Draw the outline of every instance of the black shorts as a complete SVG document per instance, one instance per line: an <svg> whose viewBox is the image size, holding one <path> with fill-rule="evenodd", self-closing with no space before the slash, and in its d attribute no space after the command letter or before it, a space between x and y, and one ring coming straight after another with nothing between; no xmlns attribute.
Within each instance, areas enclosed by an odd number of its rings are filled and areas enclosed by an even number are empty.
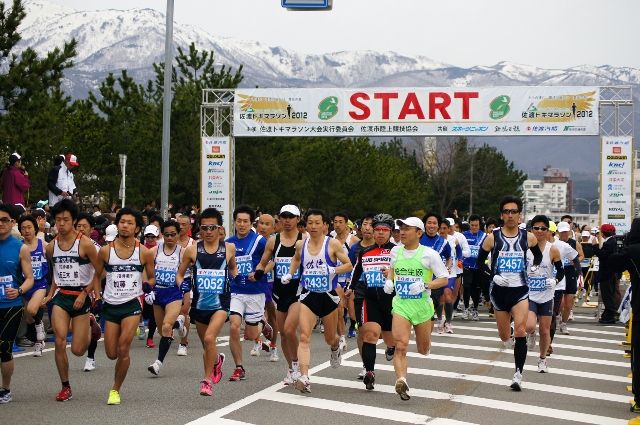
<svg viewBox="0 0 640 425"><path fill-rule="evenodd" d="M300 295L300 302L306 306L316 315L322 318L330 314L337 309L340 299L335 290L328 292L311 292L305 289L303 289Z"/></svg>
<svg viewBox="0 0 640 425"><path fill-rule="evenodd" d="M137 297L122 304L111 304L104 302L103 305L103 316L105 320L115 323L119 325L123 319L134 316L138 316L142 314L142 307L141 300Z"/></svg>
<svg viewBox="0 0 640 425"><path fill-rule="evenodd" d="M272 297L276 304L276 309L281 312L286 313L292 304L299 301L299 296L298 292L299 286L299 280L293 280L285 285L281 283L279 279L275 279L273 287Z"/></svg>
<svg viewBox="0 0 640 425"><path fill-rule="evenodd" d="M510 311L515 305L524 300L528 299L528 288L526 285L517 287L503 287L492 283L490 290L490 299L495 311Z"/></svg>
<svg viewBox="0 0 640 425"><path fill-rule="evenodd" d="M276 305L276 310L285 313L287 313L290 307L295 303L299 301L299 296L297 295L291 296L287 295L286 297L277 297L274 292L273 299Z"/></svg>
<svg viewBox="0 0 640 425"><path fill-rule="evenodd" d="M367 323L371 322L379 324L383 331L392 331L392 305L393 295L385 295L387 296L371 297L365 297L362 309L362 322Z"/></svg>
<svg viewBox="0 0 640 425"><path fill-rule="evenodd" d="M551 317L553 312L553 307L554 303L553 299L543 303L539 303L529 300L529 311L533 312L538 316L546 316Z"/></svg>
<svg viewBox="0 0 640 425"><path fill-rule="evenodd" d="M208 325L212 317L216 312L220 311L224 311L227 315L227 322L229 317L229 309L222 308L215 310L202 310L191 308L189 314L190 320L201 324Z"/></svg>
<svg viewBox="0 0 640 425"><path fill-rule="evenodd" d="M564 294L575 295L577 292L577 274L575 268L571 267L564 268L565 276L566 288Z"/></svg>

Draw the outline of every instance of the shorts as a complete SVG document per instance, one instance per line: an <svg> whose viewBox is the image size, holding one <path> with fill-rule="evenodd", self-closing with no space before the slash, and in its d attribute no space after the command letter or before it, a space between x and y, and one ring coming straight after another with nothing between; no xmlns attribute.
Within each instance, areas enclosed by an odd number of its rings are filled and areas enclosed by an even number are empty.
<svg viewBox="0 0 640 425"><path fill-rule="evenodd" d="M552 317L554 301L553 299L546 302L539 303L529 300L529 311L534 313L538 316L545 316Z"/></svg>
<svg viewBox="0 0 640 425"><path fill-rule="evenodd" d="M577 292L577 274L575 268L571 267L564 268L565 274L565 278L566 286L564 294L575 295Z"/></svg>
<svg viewBox="0 0 640 425"><path fill-rule="evenodd" d="M27 291L24 295L24 298L28 301L32 298L36 291L41 290L45 290L46 292L47 286L47 281L44 279L40 279L42 280L35 281L33 287Z"/></svg>
<svg viewBox="0 0 640 425"><path fill-rule="evenodd" d="M443 287L443 289L447 289L454 290L455 288L455 287L457 276L455 277L450 277L449 276L447 285Z"/></svg>
<svg viewBox="0 0 640 425"><path fill-rule="evenodd" d="M265 307L266 305L267 304L273 302L273 283L269 283L269 281L265 287Z"/></svg>
<svg viewBox="0 0 640 425"><path fill-rule="evenodd" d="M392 308L393 296L384 294L387 296L371 297L366 297L363 301L361 312L361 319L362 323L376 323L380 325L383 331L392 331Z"/></svg>
<svg viewBox="0 0 640 425"><path fill-rule="evenodd" d="M392 301L392 313L401 317L402 317L411 323L411 325L416 326L431 320L434 316L434 308L433 303L429 296L423 293L422 298L416 299L403 299L398 296L395 296Z"/></svg>
<svg viewBox="0 0 640 425"><path fill-rule="evenodd" d="M265 295L264 293L254 294L242 294L232 293L230 303L230 315L238 315L242 317L247 325L257 325L262 319L264 315Z"/></svg>
<svg viewBox="0 0 640 425"><path fill-rule="evenodd" d="M179 288L175 286L173 287L155 287L155 296L154 305L157 305L164 309L168 303L169 304L175 301L182 301L184 296L183 292Z"/></svg>
<svg viewBox="0 0 640 425"><path fill-rule="evenodd" d="M180 289L183 293L184 294L188 293L189 292L193 289L191 276L187 277L185 277L181 286Z"/></svg>
<svg viewBox="0 0 640 425"><path fill-rule="evenodd" d="M300 295L300 302L307 307L316 315L321 318L322 318L330 314L337 309L340 299L335 290L327 292L311 292L306 289L303 289Z"/></svg>
<svg viewBox="0 0 640 425"><path fill-rule="evenodd" d="M140 315L142 312L142 306L138 297L122 304L110 304L104 301L103 308L103 316L105 320L118 324L120 324L123 319L133 316Z"/></svg>
<svg viewBox="0 0 640 425"><path fill-rule="evenodd" d="M275 281L273 286L272 297L276 303L277 311L284 312L284 313L288 312L290 306L294 303L299 301L299 294L300 288L299 279L291 280L289 284L283 284L278 280Z"/></svg>
<svg viewBox="0 0 640 425"><path fill-rule="evenodd" d="M515 305L524 300L528 299L528 293L529 289L526 285L517 287L503 287L498 285L492 284L490 288L490 299L495 311L510 311Z"/></svg>
<svg viewBox="0 0 640 425"><path fill-rule="evenodd" d="M364 301L364 297L359 295L354 291L355 296L354 297L354 309L356 313L356 321L358 328L362 326L363 324L363 313L362 315Z"/></svg>
<svg viewBox="0 0 640 425"><path fill-rule="evenodd" d="M64 310L72 318L82 315L90 313L91 303L90 298L86 295L84 303L79 309L74 309L73 305L77 297L76 295L63 294L59 292L52 298L52 304L58 306Z"/></svg>
<svg viewBox="0 0 640 425"><path fill-rule="evenodd" d="M212 317L216 312L220 311L224 311L227 315L227 321L229 316L229 310L225 308L216 309L212 310L203 310L191 308L189 314L190 319L195 322L207 325L209 324Z"/></svg>

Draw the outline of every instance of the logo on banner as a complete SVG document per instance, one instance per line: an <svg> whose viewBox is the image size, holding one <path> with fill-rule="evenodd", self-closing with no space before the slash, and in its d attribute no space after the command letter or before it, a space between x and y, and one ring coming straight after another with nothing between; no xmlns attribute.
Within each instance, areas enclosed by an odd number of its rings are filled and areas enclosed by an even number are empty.
<svg viewBox="0 0 640 425"><path fill-rule="evenodd" d="M622 153L622 148L619 146L614 146L616 147L612 147L612 153L617 155Z"/></svg>
<svg viewBox="0 0 640 425"><path fill-rule="evenodd" d="M503 95L497 97L492 100L489 106L491 110L489 114L490 118L496 120L504 118L508 114L510 110L509 104L511 100L509 96Z"/></svg>
<svg viewBox="0 0 640 425"><path fill-rule="evenodd" d="M250 96L241 94L237 94L236 104L238 103L242 112L241 119L251 119L257 122L268 124L305 123L308 117L308 112L296 111L288 100L283 98L272 97Z"/></svg>
<svg viewBox="0 0 640 425"><path fill-rule="evenodd" d="M526 111L521 114L524 121L535 122L571 122L580 119L593 117L593 110L597 101L597 92L593 91L581 93L560 95L545 95L532 97L529 106ZM579 127L565 126L563 131L584 131Z"/></svg>
<svg viewBox="0 0 640 425"><path fill-rule="evenodd" d="M221 150L220 146L212 146L211 152L215 154L221 152Z"/></svg>
<svg viewBox="0 0 640 425"><path fill-rule="evenodd" d="M338 112L338 97L334 96L329 96L322 100L318 105L319 112L318 115L319 119L324 120L328 120L334 117Z"/></svg>

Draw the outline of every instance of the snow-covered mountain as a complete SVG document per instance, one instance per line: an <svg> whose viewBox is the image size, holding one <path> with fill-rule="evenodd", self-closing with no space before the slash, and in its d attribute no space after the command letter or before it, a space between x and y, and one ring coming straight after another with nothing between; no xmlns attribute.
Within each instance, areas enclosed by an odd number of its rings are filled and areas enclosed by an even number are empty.
<svg viewBox="0 0 640 425"><path fill-rule="evenodd" d="M502 61L492 66L459 67L420 56L410 57L391 52L361 51L348 51L319 54L302 54L275 46L267 46L259 42L219 37L193 26L174 23L174 45L185 47L194 41L198 49L214 51L216 62L236 69L243 64L245 78L242 85L246 87L299 87L448 86L531 85L632 85L640 88L640 68L583 65L565 69L547 69ZM21 47L31 46L39 53L48 52L74 37L78 42L78 52L74 67L66 72L65 88L73 97L86 97L89 91L96 89L107 73L127 69L130 75L142 82L154 77L151 64L163 61L165 18L163 14L151 9L83 11L67 8L42 0L25 0L27 15L21 26ZM537 147L552 155L531 155L531 147L511 140L481 139L500 148L521 170L538 175L550 158L563 158L561 165L592 177L598 173L598 151L596 138L575 137L558 143L558 138L536 139ZM640 102L640 90L635 90L636 102ZM640 130L640 118L636 118L635 128ZM593 194L576 194L587 197Z"/></svg>

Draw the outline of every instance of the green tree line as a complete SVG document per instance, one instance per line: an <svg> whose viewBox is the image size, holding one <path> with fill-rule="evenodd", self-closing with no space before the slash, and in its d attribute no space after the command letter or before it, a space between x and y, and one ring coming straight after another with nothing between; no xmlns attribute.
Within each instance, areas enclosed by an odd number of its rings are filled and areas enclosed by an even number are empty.
<svg viewBox="0 0 640 425"><path fill-rule="evenodd" d="M127 154L127 203L140 207L160 197L160 182L164 64L153 64L154 78L143 84L134 80L126 70L108 75L86 99L71 99L62 89L64 71L72 67L78 44L73 39L40 58L31 47L16 54L16 46L20 39L18 28L25 15L21 0L13 0L10 8L0 1L0 61L5 64L0 73L0 157L7 158L14 150L23 155L23 161L33 183L29 196L31 202L47 198L46 177L54 156L70 148L78 157L81 165L75 172L77 185L82 196L95 195L107 205L117 200L121 176L117 154ZM346 210L355 217L367 211L385 211L396 215L415 214L434 209L444 214L453 209L468 211L468 148L465 139L455 140L453 151L439 153L438 162L452 162L451 175L425 165L424 154L396 140L372 144L368 139L306 138L249 138L236 140L236 204L244 203L273 212L285 203L297 203L304 207L321 207L329 211ZM200 51L192 43L187 49L177 48L172 74L172 92L170 182L170 201L176 206L197 204L199 200L200 117L203 88L236 88L243 80L242 70L214 65L214 52ZM524 176L496 150L485 146L474 154L478 179L492 184L474 188L474 212L491 214L500 196L518 191ZM448 185L458 185L462 189L449 193Z"/></svg>

